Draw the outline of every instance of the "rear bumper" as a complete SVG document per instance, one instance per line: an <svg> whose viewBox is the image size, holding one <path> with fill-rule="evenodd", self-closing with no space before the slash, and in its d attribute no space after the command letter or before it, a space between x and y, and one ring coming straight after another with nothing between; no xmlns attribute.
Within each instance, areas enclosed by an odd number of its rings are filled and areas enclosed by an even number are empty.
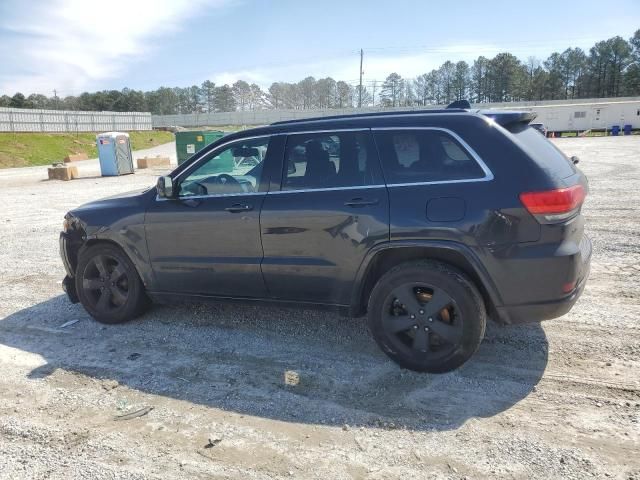
<svg viewBox="0 0 640 480"><path fill-rule="evenodd" d="M584 277L574 291L566 297L556 301L507 306L496 307L497 313L501 323L510 324L517 324L538 322L559 317L569 312L581 295L584 289L589 272L589 266L587 266Z"/></svg>
<svg viewBox="0 0 640 480"><path fill-rule="evenodd" d="M556 300L511 305L497 306L496 309L500 323L511 324L517 324L538 322L559 317L569 312L581 295L586 284L590 271L591 252L592 252L591 242L588 237L584 236L581 245L580 253L581 259L579 270L579 276L574 289L569 294Z"/></svg>

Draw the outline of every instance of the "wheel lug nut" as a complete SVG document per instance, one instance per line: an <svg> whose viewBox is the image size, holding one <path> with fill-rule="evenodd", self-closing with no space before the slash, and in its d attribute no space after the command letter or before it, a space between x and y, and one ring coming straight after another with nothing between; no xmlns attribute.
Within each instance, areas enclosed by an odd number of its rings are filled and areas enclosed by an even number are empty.
<svg viewBox="0 0 640 480"><path fill-rule="evenodd" d="M418 329L418 325L414 325L413 328L414 329Z"/></svg>
<svg viewBox="0 0 640 480"><path fill-rule="evenodd" d="M428 332L429 330L428 326L427 328L426 326L424 329L425 332Z"/></svg>
<svg viewBox="0 0 640 480"><path fill-rule="evenodd" d="M413 315L410 315L411 320L412 319L415 319L415 315L411 314Z"/></svg>
<svg viewBox="0 0 640 480"><path fill-rule="evenodd" d="M428 320L430 322L434 321L433 320L433 318L429 317Z"/></svg>
<svg viewBox="0 0 640 480"><path fill-rule="evenodd" d="M421 315L424 314L424 310L419 310L419 312Z"/></svg>

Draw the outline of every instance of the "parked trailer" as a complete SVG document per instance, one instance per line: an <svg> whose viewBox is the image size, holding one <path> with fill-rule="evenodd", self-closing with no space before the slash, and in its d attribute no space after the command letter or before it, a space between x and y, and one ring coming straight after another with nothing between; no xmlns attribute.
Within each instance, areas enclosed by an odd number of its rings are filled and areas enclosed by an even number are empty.
<svg viewBox="0 0 640 480"><path fill-rule="evenodd" d="M640 99L631 101L617 101L582 103L570 103L562 105L542 105L527 107L504 107L522 109L532 111L537 114L535 121L544 124L550 132L555 132L597 130L610 130L616 125L623 129L625 125L631 125L631 129L640 129Z"/></svg>

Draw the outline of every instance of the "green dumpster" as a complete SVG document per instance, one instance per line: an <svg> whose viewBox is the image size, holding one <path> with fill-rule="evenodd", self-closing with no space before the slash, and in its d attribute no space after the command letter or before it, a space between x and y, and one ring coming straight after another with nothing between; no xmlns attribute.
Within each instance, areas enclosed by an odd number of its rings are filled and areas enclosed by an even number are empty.
<svg viewBox="0 0 640 480"><path fill-rule="evenodd" d="M221 131L182 131L175 134L176 140L176 148L178 164L181 164L201 149L223 137L225 133ZM233 164L233 159L229 152L229 168L232 168Z"/></svg>

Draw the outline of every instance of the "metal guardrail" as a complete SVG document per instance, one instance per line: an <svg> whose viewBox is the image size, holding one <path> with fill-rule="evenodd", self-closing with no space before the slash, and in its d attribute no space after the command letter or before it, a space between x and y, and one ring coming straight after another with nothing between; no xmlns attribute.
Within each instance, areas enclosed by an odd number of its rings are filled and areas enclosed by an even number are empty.
<svg viewBox="0 0 640 480"><path fill-rule="evenodd" d="M152 115L147 112L106 112L84 111L52 110L18 109L12 108L0 108L0 132L74 132L130 131L143 130L152 130Z"/></svg>

